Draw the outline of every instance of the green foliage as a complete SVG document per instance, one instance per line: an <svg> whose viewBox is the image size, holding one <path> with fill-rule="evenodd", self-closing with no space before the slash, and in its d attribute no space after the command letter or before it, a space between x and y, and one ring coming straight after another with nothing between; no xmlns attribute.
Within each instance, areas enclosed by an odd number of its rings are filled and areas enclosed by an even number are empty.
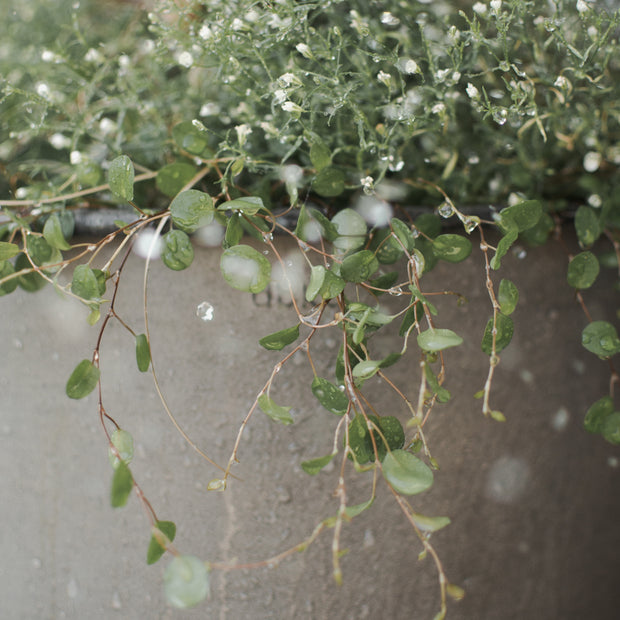
<svg viewBox="0 0 620 620"><path fill-rule="evenodd" d="M430 488L433 483L433 474L429 467L418 458L412 454L403 450L395 450L387 454L382 465L382 471L384 476L390 485L398 492L407 495L413 495L418 494Z"/></svg>
<svg viewBox="0 0 620 620"><path fill-rule="evenodd" d="M179 271L188 268L194 260L194 249L190 239L186 233L180 230L170 230L162 238L163 245L161 254L161 258L164 264L172 270Z"/></svg>
<svg viewBox="0 0 620 620"><path fill-rule="evenodd" d="M177 195L170 204L170 212L171 218L174 224L183 231L187 233L195 232L198 228L210 224L214 218L214 212L213 201L210 195L197 190L186 190Z"/></svg>
<svg viewBox="0 0 620 620"><path fill-rule="evenodd" d="M111 464L114 469L117 469L122 461L126 466L132 461L134 453L133 438L129 432L121 429L117 429L110 435L110 442L112 445L109 450L108 456ZM118 454L118 457L112 449L113 446Z"/></svg>
<svg viewBox="0 0 620 620"><path fill-rule="evenodd" d="M152 533L147 552L147 564L151 565L155 563L162 557L166 550L167 545L173 542L176 534L176 526L174 522L168 521L157 521L151 530Z"/></svg>
<svg viewBox="0 0 620 620"><path fill-rule="evenodd" d="M236 245L225 250L222 254L220 265L221 273L228 284L234 288L245 292L258 293L262 291L268 286L271 276L271 265L266 257L253 248L247 245Z"/></svg>
<svg viewBox="0 0 620 620"><path fill-rule="evenodd" d="M273 420L284 425L292 424L294 421L290 413L291 407L281 406L277 405L270 396L266 394L262 394L257 400L258 405L263 412Z"/></svg>
<svg viewBox="0 0 620 620"><path fill-rule="evenodd" d="M262 338L259 342L260 345L266 349L279 351L289 344L293 343L299 336L299 324L292 327L283 329Z"/></svg>
<svg viewBox="0 0 620 620"><path fill-rule="evenodd" d="M110 495L111 506L115 508L125 506L132 491L133 490L134 482L132 474L129 468L124 461L120 461L115 469L112 480Z"/></svg>
<svg viewBox="0 0 620 620"><path fill-rule="evenodd" d="M164 584L166 599L172 606L183 609L194 607L205 599L209 592L209 578L206 566L198 557L186 555L177 555L166 568L164 575Z"/></svg>
<svg viewBox="0 0 620 620"><path fill-rule="evenodd" d="M134 182L134 167L129 157L125 155L121 155L113 160L110 164L108 172L108 182L110 189L117 198L128 202L133 200L134 192L133 188Z"/></svg>
<svg viewBox="0 0 620 620"><path fill-rule="evenodd" d="M66 393L69 398L76 399L80 399L85 397L92 392L97 385L99 380L100 374L99 368L94 365L90 360L84 359L76 366L68 380L66 386Z"/></svg>

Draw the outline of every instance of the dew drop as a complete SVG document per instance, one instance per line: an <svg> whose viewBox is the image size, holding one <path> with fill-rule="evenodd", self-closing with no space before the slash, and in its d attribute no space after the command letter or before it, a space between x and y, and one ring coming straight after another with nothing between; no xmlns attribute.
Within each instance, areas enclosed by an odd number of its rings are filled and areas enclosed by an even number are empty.
<svg viewBox="0 0 620 620"><path fill-rule="evenodd" d="M439 215L443 218L447 219L453 215L453 208L451 204L447 202L444 202L443 204L439 206L438 210L437 210Z"/></svg>
<svg viewBox="0 0 620 620"><path fill-rule="evenodd" d="M197 306L196 313L198 317L202 320L206 322L213 320L214 314L214 308L211 304L206 301L203 301Z"/></svg>

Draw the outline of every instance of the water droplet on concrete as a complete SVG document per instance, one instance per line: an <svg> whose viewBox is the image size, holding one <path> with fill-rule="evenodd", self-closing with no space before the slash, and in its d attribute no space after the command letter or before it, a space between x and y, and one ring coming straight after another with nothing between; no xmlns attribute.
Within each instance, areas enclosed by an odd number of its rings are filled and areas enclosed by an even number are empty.
<svg viewBox="0 0 620 620"><path fill-rule="evenodd" d="M214 308L208 301L203 301L197 306L196 313L199 318L205 322L213 320L214 314Z"/></svg>
<svg viewBox="0 0 620 620"><path fill-rule="evenodd" d="M499 458L492 464L487 476L485 488L485 494L488 498L501 503L511 503L520 497L525 491L529 478L529 466L522 458L504 456Z"/></svg>
<svg viewBox="0 0 620 620"><path fill-rule="evenodd" d="M570 417L569 413L565 407L561 407L560 409L553 414L551 423L554 430L560 432L566 429Z"/></svg>
<svg viewBox="0 0 620 620"><path fill-rule="evenodd" d="M40 559L35 557L31 561L32 568L39 569L42 567L42 563Z"/></svg>
<svg viewBox="0 0 620 620"><path fill-rule="evenodd" d="M373 533L371 529L366 529L364 533L363 547L366 548L373 546L375 543L375 538Z"/></svg>
<svg viewBox="0 0 620 620"><path fill-rule="evenodd" d="M608 456L607 462L608 466L612 468L617 468L619 464L619 462L618 458L614 456L610 456L609 458Z"/></svg>

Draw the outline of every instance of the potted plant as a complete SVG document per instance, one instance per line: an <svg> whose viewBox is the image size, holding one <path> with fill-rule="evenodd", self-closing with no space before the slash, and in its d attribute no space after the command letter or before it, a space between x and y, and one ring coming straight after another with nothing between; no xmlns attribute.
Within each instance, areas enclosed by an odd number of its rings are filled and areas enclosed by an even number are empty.
<svg viewBox="0 0 620 620"><path fill-rule="evenodd" d="M261 410L276 424L292 425L295 396L275 397L280 370L305 355L314 376L307 389L326 412L322 453L299 463L309 477L333 466L339 471L335 508L307 537L256 564L277 564L330 531L334 580L341 583L342 530L361 513L373 509L377 487L384 484L438 570L439 608L434 618L446 617L448 598L461 599L465 591L450 580L430 538L451 520L420 511L411 498L431 488L438 464L432 455L433 438L424 431L436 411L451 400L446 352L473 336L443 321L434 297L441 292L462 300L468 291L435 290L424 283L438 264L456 265L479 254L484 266L480 283L488 296L487 324L476 337L488 370L474 391L483 416L501 422L509 415L493 395L493 383L513 336L520 286L502 275L501 262L515 247L540 246L574 225L577 246L566 246L567 282L584 311L584 329L574 335L593 356L607 362L611 387L583 412L585 429L620 444L620 415L614 402L615 369L612 358L620 349L616 327L588 310L588 291L604 268L618 269L619 198L618 11L588 2L501 0L454 7L442 3L308 2L162 2L141 14L118 7L95 40L80 9L57 2L74 20L56 39L28 44L21 57L2 62L3 186L0 256L0 292L36 291L48 284L85 306L94 336L93 354L77 362L65 385L68 397L80 400L93 392L113 470L110 502L119 508L135 493L145 509L150 529L149 564L171 553L164 577L167 600L177 608L198 605L209 593L209 571L231 567L198 557L175 546L176 524L160 518L132 470L133 435L107 411L101 371L102 347L114 322L121 323L134 345L138 372L152 372L161 403L186 442L214 468L207 490L225 492L234 484L243 436ZM215 460L186 433L167 404L151 357L147 273L157 257L174 272L188 268L196 257L192 236L218 240L220 274L232 288L253 295L284 295L292 306L290 323L256 337L263 349L281 352L247 410L223 463ZM132 248L145 256L143 325L126 322L116 304ZM74 231L92 211L112 214L112 229L90 243L74 237ZM411 362L414 350L418 367L415 394L390 380L392 366ZM313 354L325 338L337 338L330 374L316 370ZM387 385L405 413L397 416L374 405L375 384ZM347 491L348 478L358 475L371 482L367 500L351 504ZM298 251L300 270L292 270L281 248L282 238ZM10 41L23 46L24 25L9 18ZM196 308L201 320L211 321L214 307L207 300ZM398 332L398 345L381 337L390 330ZM39 9L19 9L40 20Z"/></svg>

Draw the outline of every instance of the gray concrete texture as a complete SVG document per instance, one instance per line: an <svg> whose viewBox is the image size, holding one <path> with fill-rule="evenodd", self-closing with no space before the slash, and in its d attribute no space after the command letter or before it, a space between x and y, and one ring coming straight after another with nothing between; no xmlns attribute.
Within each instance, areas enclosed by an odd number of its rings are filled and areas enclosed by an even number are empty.
<svg viewBox="0 0 620 620"><path fill-rule="evenodd" d="M526 258L507 257L501 275L515 281L522 297L514 316L518 329L497 370L492 401L509 419L503 424L485 419L472 395L485 384L487 361L478 344L490 311L480 255L460 265L442 265L423 279L424 291L455 290L467 296L469 303L458 307L453 296L432 298L440 311L436 325L451 328L466 337L464 345L446 352L447 381L454 399L436 408L426 429L430 446L441 467L431 491L411 499L415 509L424 514L450 516L453 524L432 537L450 580L466 589L464 601L450 604L448 618L455 620L549 620L616 619L620 608L619 450L581 428L586 407L606 393L609 367L580 347L579 334L586 320L565 280L566 254L557 243L527 251ZM135 496L122 510L109 507L110 467L95 394L76 402L64 396L65 381L78 361L91 356L98 330L86 324L86 309L47 288L33 295L19 291L0 300L0 383L1 542L0 617L10 620L55 619L211 618L220 620L315 619L430 619L439 608L436 570L429 558L418 562L419 543L390 495L381 488L375 506L344 527L343 546L351 550L343 559L344 585L337 587L331 578L330 531L308 550L274 568L213 573L211 598L190 612L166 606L161 577L169 558L147 567L148 523ZM309 391L312 372L301 353L281 369L271 393L276 402L293 406L294 424L284 428L257 411L242 442L236 474L226 493L206 493L206 484L218 473L187 446L170 424L155 393L151 376L136 371L133 338L114 321L106 332L101 349L102 386L105 409L136 438L136 455L131 469L160 517L178 523L177 548L210 561L263 559L304 539L321 519L336 514L336 469L311 477L301 471L300 461L329 453L337 418L321 408ZM294 310L275 301L268 308L223 284L218 268L219 250L199 248L189 270L175 274L156 262L150 275L150 314L153 356L168 403L191 438L218 462L226 462L239 424L281 355L261 349L259 337L295 323ZM142 258L132 257L121 280L117 310L124 320L142 332ZM585 296L593 317L612 319L616 302L608 273ZM335 332L319 337L311 350L319 374L331 378L339 335ZM379 412L406 417L402 403L375 378L366 385ZM387 373L412 398L417 392L417 358L414 353ZM371 474L359 475L348 469L350 504L369 497ZM401 347L394 333L372 344L377 355ZM214 320L205 323L196 316L196 306L205 299L214 306ZM277 241L284 255L293 247Z"/></svg>

